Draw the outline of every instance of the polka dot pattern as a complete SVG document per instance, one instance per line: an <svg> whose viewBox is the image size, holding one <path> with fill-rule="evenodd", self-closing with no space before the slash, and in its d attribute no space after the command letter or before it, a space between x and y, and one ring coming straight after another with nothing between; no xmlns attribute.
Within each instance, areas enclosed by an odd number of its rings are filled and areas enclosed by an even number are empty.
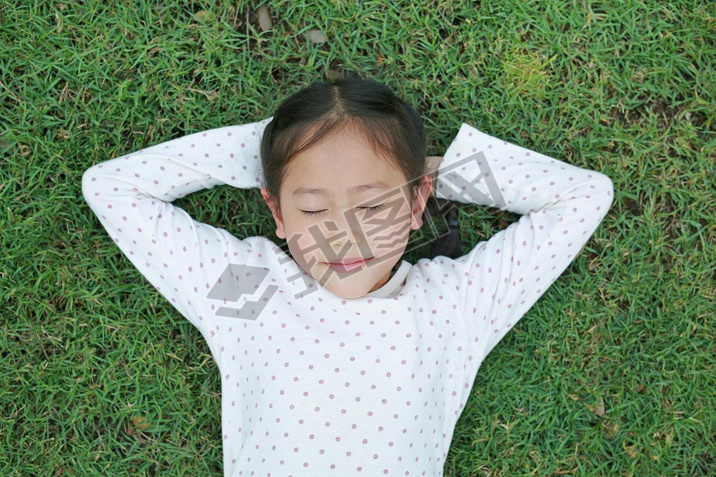
<svg viewBox="0 0 716 477"><path fill-rule="evenodd" d="M482 360L563 272L581 250L604 218L613 200L613 185L611 179L602 173L580 168L488 135L463 122L457 136L447 150L441 169L448 168L451 163L479 151L485 153L460 167L460 175L480 192L468 196L457 194L451 179L442 174L437 178L437 197L464 203L495 207L498 200L489 196L492 191L487 179L491 176L502 197L503 209L522 215L519 220L477 245L467 254L451 263L454 273L468 284L457 291L460 308L466 313L467 336L475 356L470 358L467 374L474 376Z"/></svg>
<svg viewBox="0 0 716 477"><path fill-rule="evenodd" d="M389 280L390 293L350 300L338 298L305 273L282 249L265 237L235 238L223 230L196 221L170 202L195 191L223 184L246 188L259 186L258 148L262 130L271 117L256 123L220 128L189 135L93 166L83 176L83 195L115 244L168 301L204 335L219 370L222 384L221 433L225 476L323 476L338 475L441 476L455 425L467 401L479 365L495 344L510 330L569 264L594 231L611 204L612 183L600 173L580 169L486 135L464 123L445 155L444 166L482 149L510 210L524 214L521 219L459 259L423 259L411 267L404 281ZM223 279L243 284L247 293L237 297L212 295L212 288ZM477 164L465 166L461 173L467 180L478 176ZM252 265L251 275L235 273L230 265ZM240 318L219 312L245 306Z"/></svg>

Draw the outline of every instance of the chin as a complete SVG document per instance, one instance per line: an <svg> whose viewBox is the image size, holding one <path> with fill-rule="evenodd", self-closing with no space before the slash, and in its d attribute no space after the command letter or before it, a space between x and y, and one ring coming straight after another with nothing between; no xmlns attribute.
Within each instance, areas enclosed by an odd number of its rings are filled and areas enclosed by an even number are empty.
<svg viewBox="0 0 716 477"><path fill-rule="evenodd" d="M341 298L348 299L353 299L362 297L371 292L373 288L377 288L379 281L372 281L370 272L364 269L351 274L346 274L342 276L338 273L329 271L327 264L321 262L320 265L315 265L309 273L312 277L335 295ZM325 276L325 282L321 282L320 277Z"/></svg>
<svg viewBox="0 0 716 477"><path fill-rule="evenodd" d="M349 299L359 298L369 293L376 284L374 283L366 283L365 277L361 277L361 279L356 280L348 278L341 279L337 276L332 276L325 285L327 289L331 291L335 295L342 298Z"/></svg>
<svg viewBox="0 0 716 477"><path fill-rule="evenodd" d="M341 283L337 284L333 283L326 287L335 295L341 298L350 299L360 298L365 295L369 292L369 287L365 289L351 285L347 283Z"/></svg>

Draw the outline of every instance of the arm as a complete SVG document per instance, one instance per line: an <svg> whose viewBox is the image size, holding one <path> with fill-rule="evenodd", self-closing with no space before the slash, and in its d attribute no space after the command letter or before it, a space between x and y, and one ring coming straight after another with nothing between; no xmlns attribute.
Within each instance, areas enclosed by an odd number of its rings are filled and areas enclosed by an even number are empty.
<svg viewBox="0 0 716 477"><path fill-rule="evenodd" d="M467 254L454 261L459 281L459 294L468 332L469 346L477 356L472 365L477 367L483 359L571 263L604 218L613 200L613 185L608 176L598 172L580 168L488 135L463 122L458 134L447 150L438 177L437 198L494 207L523 215L519 220L489 239L478 244Z"/></svg>
<svg viewBox="0 0 716 477"><path fill-rule="evenodd" d="M244 263L250 247L224 230L194 221L185 211L170 204L173 200L199 190L225 184L242 188L259 187L260 167L259 153L260 139L269 118L258 122L214 129L185 136L100 163L86 170L82 179L83 196L110 236L124 254L153 286L186 318L207 336L208 319L197 312L197 304L206 299L209 288L229 259L234 263Z"/></svg>

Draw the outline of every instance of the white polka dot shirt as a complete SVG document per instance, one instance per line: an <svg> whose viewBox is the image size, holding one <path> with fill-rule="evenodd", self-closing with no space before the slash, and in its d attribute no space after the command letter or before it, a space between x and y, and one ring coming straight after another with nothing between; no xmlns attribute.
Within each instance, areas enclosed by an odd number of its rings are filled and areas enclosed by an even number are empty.
<svg viewBox="0 0 716 477"><path fill-rule="evenodd" d="M487 135L464 122L445 154L437 182L437 197L459 202L494 207L523 215L519 220L459 258L420 259L414 266L404 260L385 286L358 299L338 298L301 269L281 247L263 236L238 238L221 229L194 220L171 201L196 191L224 184L239 188L261 187L260 138L269 118L254 123L219 128L185 136L95 165L84 172L82 194L116 245L158 291L204 335L221 375L222 393L221 412L224 476L441 476L456 422L465 405L482 360L570 264L603 219L612 202L613 182L601 172L583 169Z"/></svg>

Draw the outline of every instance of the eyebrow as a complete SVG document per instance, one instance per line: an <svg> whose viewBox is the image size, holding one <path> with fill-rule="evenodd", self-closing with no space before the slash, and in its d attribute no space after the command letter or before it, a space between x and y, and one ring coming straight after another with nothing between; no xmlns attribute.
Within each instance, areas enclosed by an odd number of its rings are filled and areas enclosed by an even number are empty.
<svg viewBox="0 0 716 477"><path fill-rule="evenodd" d="M355 186L348 189L348 192L351 194L365 191L375 189L385 189L389 187L389 186L380 181L371 183ZM315 194L322 195L326 195L328 191L326 189L318 188L312 188L298 187L293 193L293 195L310 195Z"/></svg>

